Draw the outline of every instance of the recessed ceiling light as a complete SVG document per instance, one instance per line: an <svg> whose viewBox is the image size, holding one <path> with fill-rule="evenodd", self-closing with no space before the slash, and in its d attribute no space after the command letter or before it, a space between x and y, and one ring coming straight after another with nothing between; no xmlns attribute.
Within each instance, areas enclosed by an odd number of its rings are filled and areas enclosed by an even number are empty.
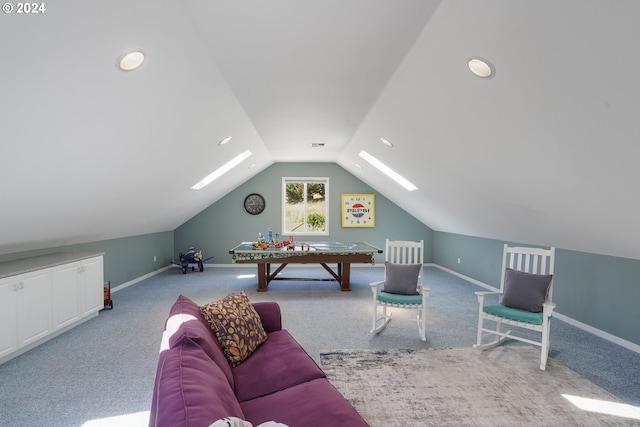
<svg viewBox="0 0 640 427"><path fill-rule="evenodd" d="M129 71L133 70L137 68L144 62L145 56L143 52L139 50L137 50L128 53L122 56L119 62L119 66L121 70L125 71Z"/></svg>
<svg viewBox="0 0 640 427"><path fill-rule="evenodd" d="M226 144L231 141L232 137L233 136L229 136L219 141L219 145L221 146Z"/></svg>
<svg viewBox="0 0 640 427"><path fill-rule="evenodd" d="M367 151L362 150L358 155L375 167L380 171L393 180L402 186L409 191L413 191L418 189L416 186L400 175L375 157L366 152Z"/></svg>
<svg viewBox="0 0 640 427"><path fill-rule="evenodd" d="M482 58L475 57L468 60L468 66L471 72L475 75L482 78L492 78L495 74L495 69L492 64L488 61Z"/></svg>
<svg viewBox="0 0 640 427"><path fill-rule="evenodd" d="M394 146L391 142L384 138L380 138L380 140L381 142L389 147L393 147Z"/></svg>
<svg viewBox="0 0 640 427"><path fill-rule="evenodd" d="M320 148L325 147L326 144L324 143L312 143L310 144L312 148Z"/></svg>
<svg viewBox="0 0 640 427"><path fill-rule="evenodd" d="M361 169L362 169L362 166L360 164L356 163L354 164L356 168Z"/></svg>

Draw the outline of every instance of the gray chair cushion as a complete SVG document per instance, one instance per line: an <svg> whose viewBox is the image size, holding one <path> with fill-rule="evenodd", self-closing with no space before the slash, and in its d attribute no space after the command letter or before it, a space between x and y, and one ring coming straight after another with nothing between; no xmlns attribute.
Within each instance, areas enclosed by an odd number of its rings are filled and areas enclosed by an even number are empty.
<svg viewBox="0 0 640 427"><path fill-rule="evenodd" d="M528 273L507 268L505 274L504 293L500 303L506 307L524 310L535 313L543 312L543 304L546 298L552 279L552 275L543 275Z"/></svg>
<svg viewBox="0 0 640 427"><path fill-rule="evenodd" d="M417 284L419 274L422 268L422 264L395 264L385 261L385 279L383 292L405 295L418 295Z"/></svg>

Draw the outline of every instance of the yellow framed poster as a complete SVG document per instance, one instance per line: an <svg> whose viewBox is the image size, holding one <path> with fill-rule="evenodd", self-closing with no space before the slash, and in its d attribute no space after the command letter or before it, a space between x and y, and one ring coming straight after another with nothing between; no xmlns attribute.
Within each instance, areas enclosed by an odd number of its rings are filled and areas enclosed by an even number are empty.
<svg viewBox="0 0 640 427"><path fill-rule="evenodd" d="M375 227L375 203L374 194L342 194L341 200L342 222L342 227Z"/></svg>

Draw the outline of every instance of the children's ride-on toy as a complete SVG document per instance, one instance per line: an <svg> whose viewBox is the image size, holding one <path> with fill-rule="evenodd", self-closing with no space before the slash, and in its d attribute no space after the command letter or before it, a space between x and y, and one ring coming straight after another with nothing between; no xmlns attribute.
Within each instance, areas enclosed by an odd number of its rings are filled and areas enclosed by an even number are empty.
<svg viewBox="0 0 640 427"><path fill-rule="evenodd" d="M213 258L213 256L206 259L202 259L202 250L196 251L194 247L190 247L188 252L184 254L181 251L179 254L179 260L171 262L173 264L181 267L183 274L186 274L190 265L193 272L196 265L201 273L204 269L204 263Z"/></svg>

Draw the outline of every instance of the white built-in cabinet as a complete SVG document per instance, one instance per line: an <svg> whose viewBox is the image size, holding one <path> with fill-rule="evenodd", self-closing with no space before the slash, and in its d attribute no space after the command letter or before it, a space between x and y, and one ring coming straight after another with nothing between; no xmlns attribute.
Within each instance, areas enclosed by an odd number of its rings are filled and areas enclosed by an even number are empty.
<svg viewBox="0 0 640 427"><path fill-rule="evenodd" d="M89 253L59 253L4 263L0 263L0 363L18 355L88 319L97 315L104 305L103 254Z"/></svg>
<svg viewBox="0 0 640 427"><path fill-rule="evenodd" d="M99 311L104 305L102 256L53 267L52 272L52 283L55 290L51 302L55 306L53 320L54 329L63 328L86 316ZM98 293L97 286L98 282L100 284Z"/></svg>
<svg viewBox="0 0 640 427"><path fill-rule="evenodd" d="M16 284L10 280L0 280L0 359L16 351L18 347L17 328L17 323L16 290Z"/></svg>

